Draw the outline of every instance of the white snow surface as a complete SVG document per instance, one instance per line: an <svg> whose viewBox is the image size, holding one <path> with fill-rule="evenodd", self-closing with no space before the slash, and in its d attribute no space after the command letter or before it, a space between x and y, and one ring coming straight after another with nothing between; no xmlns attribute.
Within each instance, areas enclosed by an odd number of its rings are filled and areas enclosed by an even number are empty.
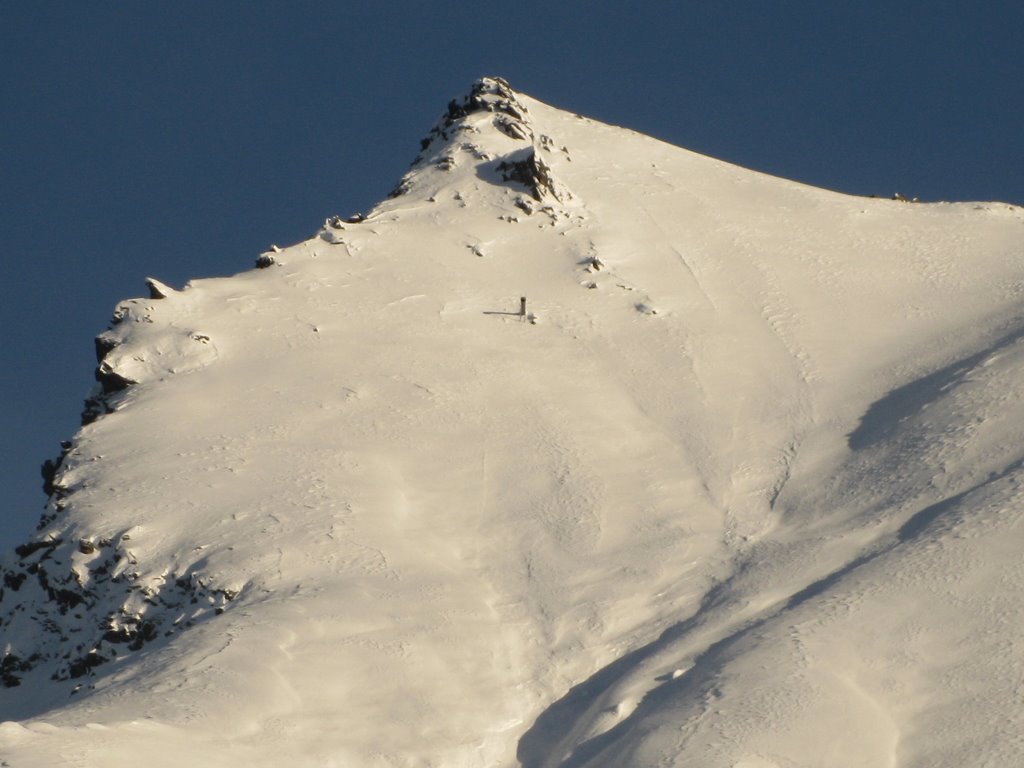
<svg viewBox="0 0 1024 768"><path fill-rule="evenodd" d="M104 364L133 385L107 397L112 412L79 430L55 480L62 492L33 541L60 543L5 562L6 573L31 562L86 599L59 610L32 575L0 600L0 637L9 655L41 658L0 696L0 756L13 768L69 766L387 766L569 768L676 766L719 768L1024 766L1024 647L1024 210L1002 203L919 204L846 196L755 173L556 109L484 79L476 110L443 119L397 195L356 223L333 222L309 240L271 254L272 266L192 284L122 305ZM533 153L550 183L532 190L497 169ZM140 644L101 639L121 618L129 630L151 620L153 636ZM69 673L69 662L93 650L107 662Z"/></svg>

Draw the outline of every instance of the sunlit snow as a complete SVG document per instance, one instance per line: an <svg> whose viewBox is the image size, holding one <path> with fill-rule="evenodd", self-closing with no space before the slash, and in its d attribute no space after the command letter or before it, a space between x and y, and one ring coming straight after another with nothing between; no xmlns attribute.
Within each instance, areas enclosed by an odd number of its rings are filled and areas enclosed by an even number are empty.
<svg viewBox="0 0 1024 768"><path fill-rule="evenodd" d="M125 301L99 343L101 385L53 480L55 491L39 532L5 560L0 622L5 655L0 706L0 754L10 766L406 766L564 768L691 766L718 768L1024 765L1023 588L1024 584L1024 210L1002 203L917 203L846 196L755 173L549 107L490 79L450 106L393 196L358 220L333 219L306 242L265 253L262 268L173 288L152 281L150 298Z"/></svg>

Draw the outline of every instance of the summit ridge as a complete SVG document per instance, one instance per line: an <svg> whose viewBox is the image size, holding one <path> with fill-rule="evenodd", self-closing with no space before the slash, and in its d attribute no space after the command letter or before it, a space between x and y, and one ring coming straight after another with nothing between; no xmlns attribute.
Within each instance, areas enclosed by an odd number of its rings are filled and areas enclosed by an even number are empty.
<svg viewBox="0 0 1024 768"><path fill-rule="evenodd" d="M485 77L475 82L468 93L450 101L446 111L420 142L420 154L414 159L410 172L405 175L390 196L395 197L407 194L417 186L419 177L432 168L446 173L464 164L477 168L480 175L496 182L512 182L527 192L534 202L541 204L567 202L573 195L554 175L542 155L557 150L568 156L568 149L564 146L556 150L554 138L536 131L528 108L519 96L503 78Z"/></svg>

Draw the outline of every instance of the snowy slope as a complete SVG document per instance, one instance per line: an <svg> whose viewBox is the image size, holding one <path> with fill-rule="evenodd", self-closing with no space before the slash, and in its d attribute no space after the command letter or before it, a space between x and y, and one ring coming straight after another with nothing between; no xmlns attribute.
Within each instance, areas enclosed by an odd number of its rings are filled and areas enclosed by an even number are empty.
<svg viewBox="0 0 1024 768"><path fill-rule="evenodd" d="M98 342L99 382L81 428L54 473L52 502L38 532L5 561L0 617L3 644L0 753L13 766L308 766L891 766L1021 765L1022 760L1021 469L1024 458L1024 210L1003 204L917 204L843 196L754 173L551 108L487 78L449 106L394 194L357 222L330 220L311 240L260 257L265 268L173 289L152 280L151 298L125 301Z"/></svg>

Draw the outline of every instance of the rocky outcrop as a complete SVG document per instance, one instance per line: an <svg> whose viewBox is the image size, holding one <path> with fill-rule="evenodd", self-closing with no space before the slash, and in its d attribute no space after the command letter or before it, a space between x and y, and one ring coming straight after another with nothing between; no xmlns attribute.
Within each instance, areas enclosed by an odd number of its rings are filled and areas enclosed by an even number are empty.
<svg viewBox="0 0 1024 768"><path fill-rule="evenodd" d="M556 145L552 138L535 132L528 108L504 79L486 76L475 82L466 95L449 103L446 111L421 141L420 150L411 167L388 196L392 199L408 195L425 182L431 172L450 173L461 167L472 167L475 178L484 178L493 183L508 185L526 192L534 202L551 205L564 203L573 197L567 187L557 180L548 162L542 159L542 152L551 153ZM520 206L525 212L532 213L534 206Z"/></svg>
<svg viewBox="0 0 1024 768"><path fill-rule="evenodd" d="M553 176L550 168L538 155L535 149L531 148L519 159L509 159L501 161L496 167L504 181L512 181L523 185L534 199L539 202L552 199L562 202L564 192L560 190L558 185Z"/></svg>
<svg viewBox="0 0 1024 768"><path fill-rule="evenodd" d="M446 112L420 143L421 152L413 164L419 163L430 149L440 141L446 143L461 132L472 131L464 118L481 113L489 113L497 116L493 124L501 126L500 130L508 135L517 135L525 140L532 139L532 131L527 124L528 109L518 101L516 94L506 80L499 77L484 77L475 82L467 95L449 102Z"/></svg>
<svg viewBox="0 0 1024 768"><path fill-rule="evenodd" d="M15 548L14 556L3 563L0 591L0 633L5 637L5 654L0 663L0 683L7 687L19 686L27 673L44 668L49 680L70 681L88 676L97 667L110 660L123 657L223 612L242 590L215 585L213 578L195 567L158 577L144 577L145 568L131 550L131 534L127 531L114 538L62 537L53 530Z"/></svg>
<svg viewBox="0 0 1024 768"><path fill-rule="evenodd" d="M67 517L77 489L75 478L79 461L73 441L64 441L59 455L42 463L41 474L48 501L32 539L21 544L0 565L0 634L4 639L0 669L0 685L18 687L27 676L45 670L49 679L70 681L89 676L97 667L223 611L241 590L219 585L196 564L173 567L140 563L130 546L130 530L114 537L92 535ZM208 335L159 322L158 305L181 294L155 279L146 280L150 298L129 300L117 306L107 330L95 337L96 386L86 402L82 417L83 427L121 406L125 393L137 384L203 366L216 359L216 348Z"/></svg>
<svg viewBox="0 0 1024 768"><path fill-rule="evenodd" d="M116 307L107 330L97 336L94 342L97 364L94 374L97 385L84 403L81 422L84 427L116 409L126 391L142 381L164 377L171 371L181 373L205 366L217 358L216 346L207 334L175 327L165 327L155 321L155 309L162 301L173 301L182 294L151 278L146 282L151 296L147 299L133 299L123 302Z"/></svg>

